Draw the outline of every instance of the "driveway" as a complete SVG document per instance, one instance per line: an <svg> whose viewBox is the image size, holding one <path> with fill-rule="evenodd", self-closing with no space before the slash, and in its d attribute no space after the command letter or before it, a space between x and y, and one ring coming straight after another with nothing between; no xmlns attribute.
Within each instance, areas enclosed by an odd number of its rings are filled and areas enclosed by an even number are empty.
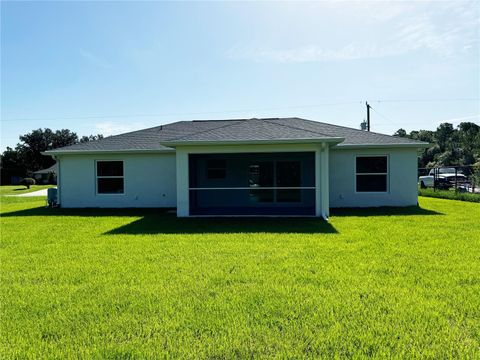
<svg viewBox="0 0 480 360"><path fill-rule="evenodd" d="M8 196L25 197L26 197L45 196L46 198L48 189L44 189L36 191L33 192L16 195L5 195Z"/></svg>

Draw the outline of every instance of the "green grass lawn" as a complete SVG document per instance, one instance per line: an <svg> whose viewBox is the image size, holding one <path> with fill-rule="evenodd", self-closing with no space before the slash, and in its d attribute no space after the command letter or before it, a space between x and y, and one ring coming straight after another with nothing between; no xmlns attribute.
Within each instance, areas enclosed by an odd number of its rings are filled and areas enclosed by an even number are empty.
<svg viewBox="0 0 480 360"><path fill-rule="evenodd" d="M480 202L480 193L455 192L454 190L435 190L435 192L433 188L428 188L424 189L419 189L419 196L430 197L457 200L475 202Z"/></svg>
<svg viewBox="0 0 480 360"><path fill-rule="evenodd" d="M0 195L19 195L21 194L28 193L40 190L56 186L54 185L34 185L29 188L31 189L27 189L25 186L21 185L4 185L0 186Z"/></svg>
<svg viewBox="0 0 480 360"><path fill-rule="evenodd" d="M0 358L112 358L234 358L267 357L290 358L362 358L480 358L480 204L420 197L420 208L366 211L353 210L337 212L328 223L314 219L219 219L176 219L173 215L154 211L126 210L76 210L46 209L42 198L1 198L1 319Z"/></svg>

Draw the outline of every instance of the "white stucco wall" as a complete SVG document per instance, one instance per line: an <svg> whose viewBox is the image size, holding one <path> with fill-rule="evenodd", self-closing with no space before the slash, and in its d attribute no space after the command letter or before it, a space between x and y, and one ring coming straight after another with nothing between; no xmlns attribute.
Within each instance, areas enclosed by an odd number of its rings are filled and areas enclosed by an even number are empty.
<svg viewBox="0 0 480 360"><path fill-rule="evenodd" d="M113 208L120 207L177 207L177 195L180 199L179 216L188 216L188 153L241 152L318 151L318 145L284 146L254 146L238 148L225 146L208 148L204 147L191 147L180 150L178 160L175 153L110 154L106 155L59 155L59 194L62 207L72 208L93 207ZM331 148L329 155L329 199L330 207L408 206L417 204L417 149L343 149ZM357 193L355 187L355 159L357 155L387 155L389 171L388 176L388 191L384 193ZM125 188L124 194L96 194L95 160L124 160ZM317 191L317 201L320 205L322 200L321 191ZM176 179L180 175L184 180L177 184ZM179 162L183 165L178 170L175 162Z"/></svg>
<svg viewBox="0 0 480 360"><path fill-rule="evenodd" d="M151 154L120 154L98 155L63 155L59 157L60 168L59 173L60 201L62 207L71 208L94 207L108 208L131 207L176 207L176 184L175 153L153 153ZM96 194L95 160L124 160L124 194Z"/></svg>
<svg viewBox="0 0 480 360"><path fill-rule="evenodd" d="M386 149L348 149L341 150L333 147L330 151L330 160L329 165L330 175L330 207L366 207L389 206L405 206L416 205L418 200L417 179L417 149L411 149L394 148ZM385 193L357 193L355 186L355 175L356 155L388 155L388 170L387 182L388 191Z"/></svg>

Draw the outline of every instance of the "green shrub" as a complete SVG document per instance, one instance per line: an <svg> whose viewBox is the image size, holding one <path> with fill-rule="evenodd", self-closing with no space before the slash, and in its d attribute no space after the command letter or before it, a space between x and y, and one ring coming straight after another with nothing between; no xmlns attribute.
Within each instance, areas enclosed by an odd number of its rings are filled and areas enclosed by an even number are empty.
<svg viewBox="0 0 480 360"><path fill-rule="evenodd" d="M455 191L451 190L438 190L434 191L434 190L430 188L420 189L419 190L418 194L421 196L439 198L464 201L473 202L480 202L480 194L464 192L459 192L455 193Z"/></svg>
<svg viewBox="0 0 480 360"><path fill-rule="evenodd" d="M20 184L21 185L26 186L27 189L30 189L30 186L37 184L33 178L24 178L19 182Z"/></svg>

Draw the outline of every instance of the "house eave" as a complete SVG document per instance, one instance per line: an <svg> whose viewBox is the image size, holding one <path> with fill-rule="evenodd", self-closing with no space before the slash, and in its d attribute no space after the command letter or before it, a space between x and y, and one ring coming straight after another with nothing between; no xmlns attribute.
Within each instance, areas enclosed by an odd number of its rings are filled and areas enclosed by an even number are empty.
<svg viewBox="0 0 480 360"><path fill-rule="evenodd" d="M167 149L134 149L112 150L51 150L40 153L43 155L49 156L62 155L79 155L86 154L90 155L101 154L121 154L144 153L172 153L176 151L172 147Z"/></svg>
<svg viewBox="0 0 480 360"><path fill-rule="evenodd" d="M337 144L332 148L336 150L345 149L361 149L370 148L374 149L397 148L404 148L423 149L429 147L429 143L406 143L402 144Z"/></svg>
<svg viewBox="0 0 480 360"><path fill-rule="evenodd" d="M180 146L212 146L235 145L264 145L287 144L313 144L328 143L334 145L342 142L345 138L337 137L330 137L326 138L315 138L293 139L283 139L261 140L232 140L210 141L212 140L204 141L164 141L159 144L170 147L174 148Z"/></svg>

